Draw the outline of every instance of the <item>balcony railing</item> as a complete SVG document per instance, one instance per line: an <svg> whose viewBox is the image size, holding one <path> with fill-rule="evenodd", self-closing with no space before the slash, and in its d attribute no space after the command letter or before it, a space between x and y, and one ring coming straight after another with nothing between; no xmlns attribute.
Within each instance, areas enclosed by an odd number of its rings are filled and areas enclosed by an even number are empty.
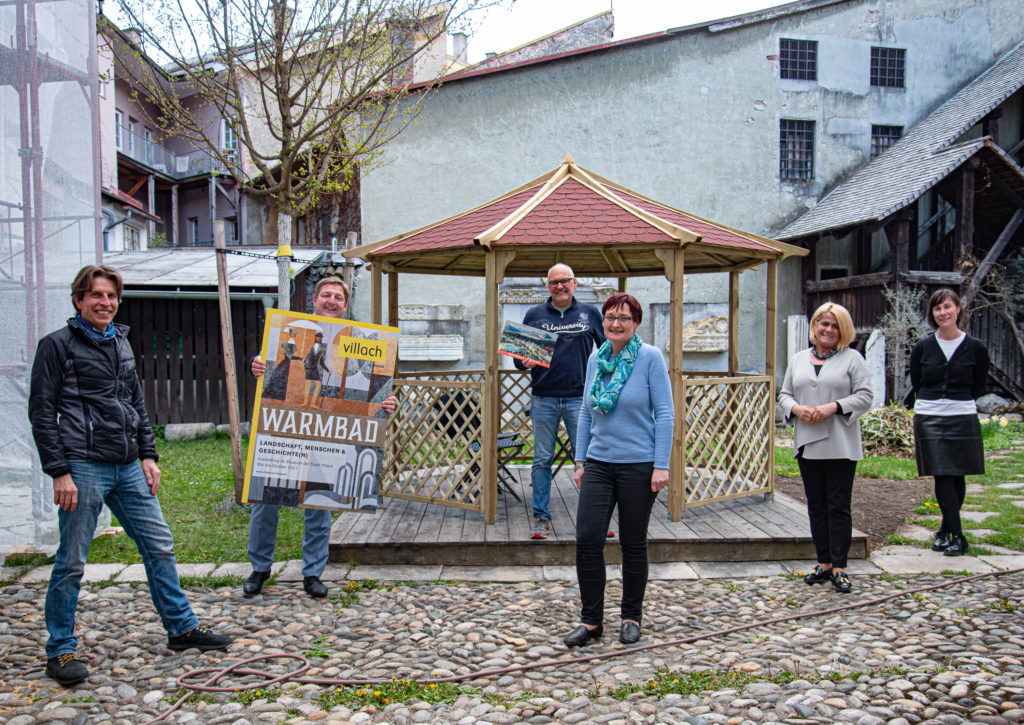
<svg viewBox="0 0 1024 725"><path fill-rule="evenodd" d="M185 155L176 154L136 133L127 126L122 125L118 130L117 141L117 148L119 152L157 172L179 179L202 175L208 173L225 174L229 173L225 165L204 151L198 150Z"/></svg>

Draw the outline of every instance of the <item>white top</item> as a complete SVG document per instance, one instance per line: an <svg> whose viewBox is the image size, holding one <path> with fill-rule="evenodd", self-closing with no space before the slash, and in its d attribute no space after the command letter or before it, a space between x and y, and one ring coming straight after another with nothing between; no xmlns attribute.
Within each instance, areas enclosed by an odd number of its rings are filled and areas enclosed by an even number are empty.
<svg viewBox="0 0 1024 725"><path fill-rule="evenodd" d="M915 402L914 409L915 414L939 416L977 415L976 401L972 400L955 400L942 398L935 400L923 400L919 399ZM959 336L952 340L946 340L935 334L935 338L947 361L952 357L955 351L966 338L966 333L961 332Z"/></svg>

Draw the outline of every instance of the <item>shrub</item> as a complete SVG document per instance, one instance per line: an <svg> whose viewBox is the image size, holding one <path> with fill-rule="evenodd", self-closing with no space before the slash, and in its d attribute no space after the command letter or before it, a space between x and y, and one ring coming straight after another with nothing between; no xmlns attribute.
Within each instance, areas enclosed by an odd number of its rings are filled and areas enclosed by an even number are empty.
<svg viewBox="0 0 1024 725"><path fill-rule="evenodd" d="M912 413L902 406L894 403L870 411L860 419L863 449L866 456L877 456L911 457L914 453L914 442Z"/></svg>

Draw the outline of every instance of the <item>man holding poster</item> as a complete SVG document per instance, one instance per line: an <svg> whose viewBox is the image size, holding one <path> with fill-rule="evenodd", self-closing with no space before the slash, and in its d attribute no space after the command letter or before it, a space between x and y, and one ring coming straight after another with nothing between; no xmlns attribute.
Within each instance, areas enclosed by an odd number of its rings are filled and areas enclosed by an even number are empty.
<svg viewBox="0 0 1024 725"><path fill-rule="evenodd" d="M394 345L398 335L386 332L366 331L355 323L326 326L292 313L282 328L273 326L273 318L289 314L271 310L266 327L278 335L278 341L287 336L261 397L257 398L247 469L245 500L255 501L251 515L248 552L253 571L242 587L246 598L259 593L271 573L280 506L304 504L303 583L305 592L316 599L327 596L327 588L320 579L328 559L332 510L342 510L336 489L344 486L349 494L357 476L341 481L343 465L337 469L336 481L323 482L331 476L331 467L315 458L320 454L356 458L365 469L365 460L378 461L366 447L382 441L385 424L378 418L380 408L392 415L397 402L393 395L373 404L374 388L385 377L374 374L375 360L387 357L393 365L397 350L386 351L385 337ZM313 315L341 320L349 305L349 291L342 279L333 276L322 278L314 288ZM258 356L253 358L249 370L257 378L265 373L268 365ZM380 475L378 465L372 474ZM266 349L278 350L277 344Z"/></svg>
<svg viewBox="0 0 1024 725"><path fill-rule="evenodd" d="M522 324L558 335L549 367L540 366L533 360L513 360L518 368L531 370L532 378L531 384L532 398L530 411L534 434L534 458L531 470L533 526L531 539L546 539L550 530L551 515L549 505L553 463L560 420L564 422L573 451L581 406L587 361L594 345L600 346L604 341L602 314L595 306L575 301L574 294L577 284L572 270L568 265L559 263L549 269L547 285L550 295L545 304L529 308L524 317Z"/></svg>

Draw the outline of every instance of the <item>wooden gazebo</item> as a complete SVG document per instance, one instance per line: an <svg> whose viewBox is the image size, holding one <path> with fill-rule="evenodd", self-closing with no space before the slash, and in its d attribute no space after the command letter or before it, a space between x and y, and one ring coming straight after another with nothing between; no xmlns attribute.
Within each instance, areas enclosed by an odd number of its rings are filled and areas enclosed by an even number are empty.
<svg viewBox="0 0 1024 725"><path fill-rule="evenodd" d="M388 323L397 326L399 273L486 277L486 366L485 370L402 373L396 376L400 406L389 426L390 446L384 460L381 491L386 496L480 511L488 524L494 522L500 462L499 434L522 435L525 446L516 456L527 460L532 454L524 403L529 400L528 377L519 370L499 370L498 353L499 320L498 285L505 277L541 277L555 262L569 263L578 276L618 278L621 291L629 277L663 275L670 281L669 367L676 413L668 504L674 522L686 507L773 491L774 403L777 263L783 257L807 254L806 250L735 229L668 207L579 167L569 155L557 168L485 204L419 229L344 252L372 262L372 322L383 323L382 289L385 273L388 287ZM728 370L714 373L683 371L683 274L729 272ZM739 273L767 263L765 374L740 374L738 360Z"/></svg>

